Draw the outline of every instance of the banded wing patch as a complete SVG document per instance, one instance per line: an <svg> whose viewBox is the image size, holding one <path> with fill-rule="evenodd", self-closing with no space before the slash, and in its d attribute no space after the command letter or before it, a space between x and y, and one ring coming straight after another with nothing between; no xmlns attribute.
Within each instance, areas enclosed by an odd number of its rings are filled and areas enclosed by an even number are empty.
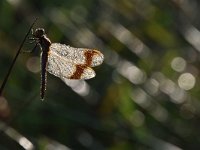
<svg viewBox="0 0 200 150"><path fill-rule="evenodd" d="M80 64L73 60L68 57L66 57L62 55L57 55L59 54L53 51L49 51L48 62L47 67L47 71L52 74L62 79L89 79L94 77L95 75L95 73L93 69L89 67L85 64Z"/></svg>
<svg viewBox="0 0 200 150"><path fill-rule="evenodd" d="M85 65L91 67L97 66L101 64L102 64L103 60L104 60L104 56L103 55L100 51L96 50L89 49L83 48L77 48L71 47L67 45L58 43L52 43L50 47L50 51L52 51L62 57L63 57L69 61L75 64L79 64Z"/></svg>

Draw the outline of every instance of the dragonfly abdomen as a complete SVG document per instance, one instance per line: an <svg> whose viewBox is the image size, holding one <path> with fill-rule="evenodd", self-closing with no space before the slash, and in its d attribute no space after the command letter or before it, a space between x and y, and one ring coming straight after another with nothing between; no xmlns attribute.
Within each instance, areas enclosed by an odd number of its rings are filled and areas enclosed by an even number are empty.
<svg viewBox="0 0 200 150"><path fill-rule="evenodd" d="M47 76L47 72L46 68L47 68L48 55L48 51L43 51L41 54L41 90L40 88L41 92L40 91L41 95L41 99L44 99L45 89L46 91Z"/></svg>

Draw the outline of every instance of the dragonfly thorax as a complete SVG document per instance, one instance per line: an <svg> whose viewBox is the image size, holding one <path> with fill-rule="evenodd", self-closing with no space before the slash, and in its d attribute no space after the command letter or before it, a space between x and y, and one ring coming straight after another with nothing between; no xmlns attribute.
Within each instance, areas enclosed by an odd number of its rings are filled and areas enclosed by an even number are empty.
<svg viewBox="0 0 200 150"><path fill-rule="evenodd" d="M51 43L50 39L46 36L45 31L43 28L37 28L33 34L34 38L34 40L35 40L37 44L39 44L42 49L42 51L44 51L48 52L49 51L49 47L51 44Z"/></svg>

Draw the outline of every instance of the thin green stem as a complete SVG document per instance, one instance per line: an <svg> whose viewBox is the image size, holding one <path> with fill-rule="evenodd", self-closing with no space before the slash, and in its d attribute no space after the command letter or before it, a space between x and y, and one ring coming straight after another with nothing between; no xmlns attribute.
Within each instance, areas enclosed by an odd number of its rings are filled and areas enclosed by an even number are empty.
<svg viewBox="0 0 200 150"><path fill-rule="evenodd" d="M37 20L39 18L36 18L30 27L21 44L15 56L9 69L5 77L0 89L0 96L2 96L3 91L8 79L10 74L17 59L17 58L19 55L23 45L24 45L25 42L28 36L31 31L33 26Z"/></svg>

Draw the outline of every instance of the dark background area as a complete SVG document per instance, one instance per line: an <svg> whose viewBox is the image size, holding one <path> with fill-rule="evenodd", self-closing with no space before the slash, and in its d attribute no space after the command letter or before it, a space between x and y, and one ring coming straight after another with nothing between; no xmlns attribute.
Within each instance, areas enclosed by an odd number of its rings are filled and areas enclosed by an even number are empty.
<svg viewBox="0 0 200 150"><path fill-rule="evenodd" d="M199 84L200 20L199 16L200 2L196 0L89 0L45 0L41 1L9 0L0 0L0 83L2 84L9 67L28 29L35 18L39 18L33 28L43 27L52 42L64 43L76 47L82 47L98 49L104 54L105 58L103 65L94 68L97 75L93 79L85 81L70 81L66 84L55 76L48 74L48 80L45 101L40 100L40 49L32 54L20 54L9 78L0 101L0 150L20 149L61 150L75 149L80 150L134 150L179 150L183 149L190 150L200 150L200 89ZM22 51L30 50L35 46L25 42Z"/></svg>

